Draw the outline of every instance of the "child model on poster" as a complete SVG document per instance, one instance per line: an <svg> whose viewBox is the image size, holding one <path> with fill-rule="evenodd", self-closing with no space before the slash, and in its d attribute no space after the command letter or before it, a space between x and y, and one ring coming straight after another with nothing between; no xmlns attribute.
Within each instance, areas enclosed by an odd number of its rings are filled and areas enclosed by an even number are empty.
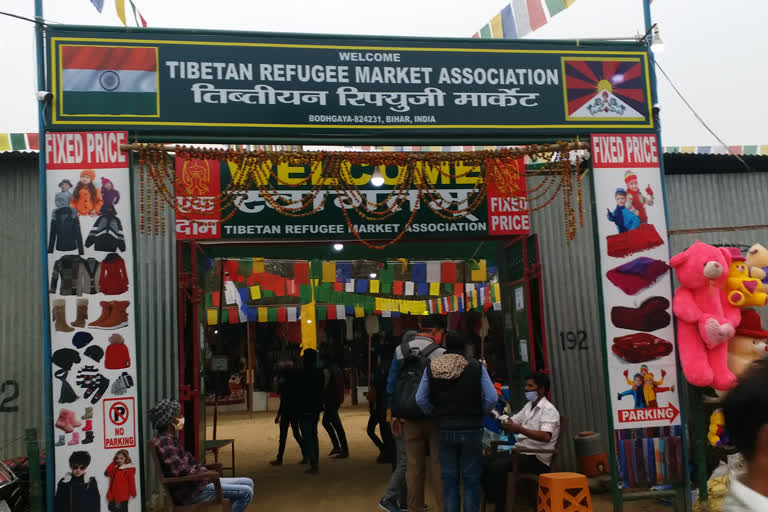
<svg viewBox="0 0 768 512"><path fill-rule="evenodd" d="M643 195L639 188L638 177L634 172L627 170L625 173L625 181L627 188L626 208L638 217L641 224L647 224L648 220L647 213L645 209L646 206L652 206L654 203L654 196L650 185L646 187L645 191L648 196Z"/></svg>
<svg viewBox="0 0 768 512"><path fill-rule="evenodd" d="M89 215L93 217L97 216L103 204L103 200L100 191L94 186L95 176L95 171L89 169L81 171L79 181L74 190L70 203L78 212L81 216Z"/></svg>
<svg viewBox="0 0 768 512"><path fill-rule="evenodd" d="M55 203L63 202L65 205L69 205L71 200L72 194L71 187L72 189L72 184L69 179L65 179L60 182L58 186L60 191L55 194Z"/></svg>
<svg viewBox="0 0 768 512"><path fill-rule="evenodd" d="M608 220L616 224L619 233L624 233L636 229L640 224L640 218L632 212L626 207L627 199L627 193L623 188L618 188L615 193L616 207L612 213L608 208L607 213Z"/></svg>
<svg viewBox="0 0 768 512"><path fill-rule="evenodd" d="M635 402L634 409L642 409L646 408L646 404L644 394L644 380L642 374L635 374L632 382L628 378L628 370L625 370L624 374L628 382L632 385L631 389L618 394L617 398L620 400L625 396L633 395Z"/></svg>
<svg viewBox="0 0 768 512"><path fill-rule="evenodd" d="M91 461L91 455L85 451L75 451L69 458L70 472L58 482L55 498L54 512L100 512L101 500L96 479L92 477L88 478L85 473Z"/></svg>
<svg viewBox="0 0 768 512"><path fill-rule="evenodd" d="M108 508L109 512L128 512L128 502L132 497L136 497L135 474L136 469L132 464L131 459L127 450L122 449L117 451L112 462L105 471L105 476L109 477L109 487L107 492Z"/></svg>
<svg viewBox="0 0 768 512"><path fill-rule="evenodd" d="M646 406L649 408L657 408L658 404L656 398L656 394L660 392L674 390L674 387L670 388L660 388L662 385L667 372L663 369L660 371L662 376L660 381L654 381L655 377L654 374L650 373L647 365L641 365L640 369L640 373L643 378L643 390ZM624 370L624 374L627 379L628 384L632 385L634 383L628 379L628 370Z"/></svg>
<svg viewBox="0 0 768 512"><path fill-rule="evenodd" d="M103 177L101 179L101 191L103 202L102 213L103 215L105 207L109 211L114 210L114 206L120 201L120 195L119 191L115 190L112 181Z"/></svg>

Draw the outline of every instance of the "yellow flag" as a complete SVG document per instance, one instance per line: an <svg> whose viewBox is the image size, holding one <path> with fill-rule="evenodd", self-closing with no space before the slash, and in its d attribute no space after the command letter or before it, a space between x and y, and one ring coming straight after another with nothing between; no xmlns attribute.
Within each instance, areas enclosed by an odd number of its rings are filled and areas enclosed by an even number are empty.
<svg viewBox="0 0 768 512"><path fill-rule="evenodd" d="M487 260L483 259L478 261L478 268L471 271L471 280L474 282L483 282L487 280L487 274L486 261Z"/></svg>
<svg viewBox="0 0 768 512"><path fill-rule="evenodd" d="M265 269L264 264L264 258L253 258L253 261L252 274L260 274L264 273Z"/></svg>
<svg viewBox="0 0 768 512"><path fill-rule="evenodd" d="M127 26L125 11L125 0L115 0L115 5L118 16L124 26Z"/></svg>
<svg viewBox="0 0 768 512"><path fill-rule="evenodd" d="M260 286L256 285L250 287L250 291L251 299L254 300L260 300L262 296Z"/></svg>
<svg viewBox="0 0 768 512"><path fill-rule="evenodd" d="M501 13L500 13L490 20L490 24L493 38L504 38L503 28L502 21Z"/></svg>
<svg viewBox="0 0 768 512"><path fill-rule="evenodd" d="M9 134L0 134L0 151L7 151L11 150L10 138Z"/></svg>
<svg viewBox="0 0 768 512"><path fill-rule="evenodd" d="M211 309L207 310L207 325L216 325L217 323L218 315L218 311L215 309Z"/></svg>
<svg viewBox="0 0 768 512"><path fill-rule="evenodd" d="M268 320L268 309L265 307L259 307L257 311L258 317L258 322L267 322Z"/></svg>
<svg viewBox="0 0 768 512"><path fill-rule="evenodd" d="M372 294L377 294L379 293L380 285L380 281L378 280L372 280L370 281L370 285L369 292Z"/></svg>
<svg viewBox="0 0 768 512"><path fill-rule="evenodd" d="M385 300L381 298L375 298L375 310L380 311L384 311L386 306L385 305Z"/></svg>
<svg viewBox="0 0 768 512"><path fill-rule="evenodd" d="M336 282L336 266L335 262L322 262L322 282Z"/></svg>
<svg viewBox="0 0 768 512"><path fill-rule="evenodd" d="M430 283L430 295L433 296L439 296L440 294L440 283Z"/></svg>
<svg viewBox="0 0 768 512"><path fill-rule="evenodd" d="M365 316L364 308L360 305L356 305L354 308L354 313L356 318L361 318Z"/></svg>
<svg viewBox="0 0 768 512"><path fill-rule="evenodd" d="M302 339L301 346L301 355L307 349L317 350L317 336L316 325L315 304L314 299L308 304L301 306L301 335Z"/></svg>

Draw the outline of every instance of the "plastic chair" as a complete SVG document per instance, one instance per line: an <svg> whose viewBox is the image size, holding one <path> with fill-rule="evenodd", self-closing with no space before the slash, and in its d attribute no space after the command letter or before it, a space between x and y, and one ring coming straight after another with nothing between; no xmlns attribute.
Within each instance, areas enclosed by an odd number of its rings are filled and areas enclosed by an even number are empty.
<svg viewBox="0 0 768 512"><path fill-rule="evenodd" d="M561 472L563 473L547 473L540 475L539 480L537 507L537 512L593 512L592 501L586 476L578 473Z"/></svg>

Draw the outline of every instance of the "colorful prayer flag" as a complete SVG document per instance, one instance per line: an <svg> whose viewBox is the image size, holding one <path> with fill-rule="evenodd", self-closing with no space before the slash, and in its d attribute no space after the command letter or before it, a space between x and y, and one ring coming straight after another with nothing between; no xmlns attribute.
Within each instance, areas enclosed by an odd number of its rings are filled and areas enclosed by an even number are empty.
<svg viewBox="0 0 768 512"><path fill-rule="evenodd" d="M492 33L491 28L489 24L487 24L481 28L480 33L480 37L483 38L492 38Z"/></svg>
<svg viewBox="0 0 768 512"><path fill-rule="evenodd" d="M261 290L260 286L256 285L250 287L250 295L252 300L260 300L262 296L261 294Z"/></svg>
<svg viewBox="0 0 768 512"><path fill-rule="evenodd" d="M380 285L380 281L378 280L371 280L370 283L370 293L373 294L377 294L379 293Z"/></svg>
<svg viewBox="0 0 768 512"><path fill-rule="evenodd" d="M434 283L434 282L429 284L429 294L432 296L439 296L440 294L440 283ZM419 293L419 295L424 295L420 293Z"/></svg>
<svg viewBox="0 0 768 512"><path fill-rule="evenodd" d="M406 296L410 296L414 295L414 282L410 281L406 281L405 284L405 294Z"/></svg>
<svg viewBox="0 0 768 512"><path fill-rule="evenodd" d="M542 3L542 0L526 0L530 23L531 30L534 31L546 24L547 20Z"/></svg>
<svg viewBox="0 0 768 512"><path fill-rule="evenodd" d="M215 309L211 309L207 310L207 325L215 325L217 324L218 316L218 311Z"/></svg>
<svg viewBox="0 0 768 512"><path fill-rule="evenodd" d="M158 80L158 59L156 49L149 47L113 47L89 45L62 45L61 50L61 65L62 69L61 82L62 98L59 104L63 114L113 115L121 115L143 117L153 117L159 115ZM115 0L120 4L124 0Z"/></svg>
<svg viewBox="0 0 768 512"><path fill-rule="evenodd" d="M430 283L439 282L441 281L441 263L437 261L432 261L427 263L427 270L426 281ZM419 280L414 279L415 282Z"/></svg>
<svg viewBox="0 0 768 512"><path fill-rule="evenodd" d="M443 262L441 266L441 283L455 283L457 280L457 264L454 262Z"/></svg>
<svg viewBox="0 0 768 512"><path fill-rule="evenodd" d="M288 320L287 308L283 307L279 307L281 308L277 308L277 321L280 322L287 322Z"/></svg>
<svg viewBox="0 0 768 512"><path fill-rule="evenodd" d="M346 307L343 305L337 305L335 306L336 310L336 318L340 320L342 320L346 318Z"/></svg>
<svg viewBox="0 0 768 512"><path fill-rule="evenodd" d="M115 6L118 18L119 18L124 26L127 26L125 11L125 5L124 0L115 0Z"/></svg>
<svg viewBox="0 0 768 512"><path fill-rule="evenodd" d="M394 281L393 290L393 295L403 295L404 282L402 281Z"/></svg>
<svg viewBox="0 0 768 512"><path fill-rule="evenodd" d="M526 0L512 0L512 7L516 24L518 38L521 38L531 32L531 24L529 16L527 3Z"/></svg>
<svg viewBox="0 0 768 512"><path fill-rule="evenodd" d="M287 308L287 321L290 322L296 322L297 320L298 308L294 307L291 307Z"/></svg>
<svg viewBox="0 0 768 512"><path fill-rule="evenodd" d="M563 0L546 0L547 9L548 9L550 17L554 16L566 8L565 4Z"/></svg>
<svg viewBox="0 0 768 512"><path fill-rule="evenodd" d="M502 21L501 12L491 19L490 24L493 38L504 38L504 34L502 26Z"/></svg>
<svg viewBox="0 0 768 512"><path fill-rule="evenodd" d="M322 281L331 283L336 281L336 266L335 262L327 262L323 261L322 264Z"/></svg>
<svg viewBox="0 0 768 512"><path fill-rule="evenodd" d="M96 9L100 14L103 10L104 0L90 0L92 4Z"/></svg>
<svg viewBox="0 0 768 512"><path fill-rule="evenodd" d="M294 280L300 285L309 284L309 262L295 262L294 265Z"/></svg>
<svg viewBox="0 0 768 512"><path fill-rule="evenodd" d="M267 307L258 307L257 315L258 319L258 322L267 322L268 320L268 314Z"/></svg>
<svg viewBox="0 0 768 512"><path fill-rule="evenodd" d="M475 282L483 282L487 281L487 272L486 261L487 260L483 259L478 261L476 265L471 272L471 280Z"/></svg>

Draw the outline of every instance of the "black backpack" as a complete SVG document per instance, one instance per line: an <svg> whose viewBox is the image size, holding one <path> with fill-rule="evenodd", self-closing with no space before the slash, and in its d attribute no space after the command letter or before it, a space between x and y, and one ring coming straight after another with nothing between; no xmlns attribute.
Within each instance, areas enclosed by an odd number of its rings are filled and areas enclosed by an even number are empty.
<svg viewBox="0 0 768 512"><path fill-rule="evenodd" d="M424 413L416 402L416 395L425 369L429 361L428 356L440 347L435 342L415 353L411 350L408 340L399 345L404 359L396 381L392 398L392 416L405 419L412 419L424 417Z"/></svg>

